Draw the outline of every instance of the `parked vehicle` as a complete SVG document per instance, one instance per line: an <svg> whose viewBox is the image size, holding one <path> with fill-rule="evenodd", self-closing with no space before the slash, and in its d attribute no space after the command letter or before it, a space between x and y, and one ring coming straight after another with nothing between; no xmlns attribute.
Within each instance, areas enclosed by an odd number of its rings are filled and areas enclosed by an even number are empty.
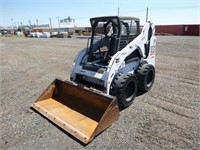
<svg viewBox="0 0 200 150"><path fill-rule="evenodd" d="M50 38L51 34L48 32L43 32L43 36L41 37L46 38Z"/></svg>
<svg viewBox="0 0 200 150"><path fill-rule="evenodd" d="M43 37L43 34L40 32L31 32L29 37L38 38Z"/></svg>
<svg viewBox="0 0 200 150"><path fill-rule="evenodd" d="M50 34L50 38L57 37L58 32L51 32Z"/></svg>

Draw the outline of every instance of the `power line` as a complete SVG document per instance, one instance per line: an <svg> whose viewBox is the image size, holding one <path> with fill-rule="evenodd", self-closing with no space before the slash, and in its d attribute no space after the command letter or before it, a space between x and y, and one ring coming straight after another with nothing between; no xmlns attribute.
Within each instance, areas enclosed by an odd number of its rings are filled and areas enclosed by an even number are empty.
<svg viewBox="0 0 200 150"><path fill-rule="evenodd" d="M175 9L185 9L194 8L198 8L199 7L200 8L199 6L186 6L184 7L165 7L155 8L151 8L151 10L167 10L165 9L169 10L170 8L170 10Z"/></svg>
<svg viewBox="0 0 200 150"><path fill-rule="evenodd" d="M185 9L196 8L200 8L200 6L192 6L178 7L171 7L167 6L169 7L164 7L154 8L150 8L151 13L153 11L162 10L166 10L164 11L169 10L178 10ZM133 13L143 12L144 14L146 11L146 9L141 9L139 10L133 10L121 11L122 14Z"/></svg>

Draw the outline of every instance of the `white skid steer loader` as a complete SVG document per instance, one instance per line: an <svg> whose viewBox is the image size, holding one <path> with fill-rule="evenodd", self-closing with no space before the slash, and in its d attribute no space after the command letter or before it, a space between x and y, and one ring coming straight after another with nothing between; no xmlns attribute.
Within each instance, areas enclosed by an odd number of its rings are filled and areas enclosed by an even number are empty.
<svg viewBox="0 0 200 150"><path fill-rule="evenodd" d="M155 27L152 22L148 22L144 25L142 31L140 28L140 22L138 18L130 17L107 16L105 17L90 18L92 32L92 36L88 40L87 47L83 49L77 54L73 64L70 81L63 81L56 79L41 95L32 106L36 110L45 116L50 120L86 144L90 142L93 138L111 125L119 116L119 110L127 107L131 105L139 90L143 92L146 92L150 90L154 82L155 76L155 60L156 46Z"/></svg>

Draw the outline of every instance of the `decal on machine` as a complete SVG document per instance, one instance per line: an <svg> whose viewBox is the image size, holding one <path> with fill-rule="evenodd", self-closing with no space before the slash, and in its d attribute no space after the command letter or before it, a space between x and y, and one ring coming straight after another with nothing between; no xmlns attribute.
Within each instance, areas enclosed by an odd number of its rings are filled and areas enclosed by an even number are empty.
<svg viewBox="0 0 200 150"><path fill-rule="evenodd" d="M154 45L155 46L151 46L151 50L150 55L152 57L154 57L156 52L156 46Z"/></svg>

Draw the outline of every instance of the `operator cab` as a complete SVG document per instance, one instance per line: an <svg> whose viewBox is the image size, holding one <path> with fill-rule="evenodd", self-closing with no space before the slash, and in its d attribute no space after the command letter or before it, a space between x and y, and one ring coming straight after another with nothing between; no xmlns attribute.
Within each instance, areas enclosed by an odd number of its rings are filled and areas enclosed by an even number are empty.
<svg viewBox="0 0 200 150"><path fill-rule="evenodd" d="M119 51L120 51L125 47L135 38L140 34L140 27L139 20L138 18L130 17L126 17L111 16L107 17L102 17L92 18L90 19L92 30L92 35L90 39L88 39L87 53L83 57L80 64L82 68L81 69L82 73L78 72L75 80L77 83L81 83L89 87L92 86L96 88L97 89L104 90L105 86L105 84L103 78L105 78L104 74L106 71L110 61L115 54ZM127 60L138 55L136 50L136 54L135 56L135 52L129 56L128 55ZM97 76L94 75L96 74Z"/></svg>
<svg viewBox="0 0 200 150"><path fill-rule="evenodd" d="M114 55L119 51L121 50L127 45L136 37L140 34L140 28L139 19L134 17L126 17L111 16L107 17L102 17L92 18L90 19L92 30L92 35L89 43L87 48L88 50L86 56L83 58L82 63L85 67L85 65L90 68L94 68L91 66L95 66L95 68L100 67L106 68L109 63L109 62L113 55Z"/></svg>

